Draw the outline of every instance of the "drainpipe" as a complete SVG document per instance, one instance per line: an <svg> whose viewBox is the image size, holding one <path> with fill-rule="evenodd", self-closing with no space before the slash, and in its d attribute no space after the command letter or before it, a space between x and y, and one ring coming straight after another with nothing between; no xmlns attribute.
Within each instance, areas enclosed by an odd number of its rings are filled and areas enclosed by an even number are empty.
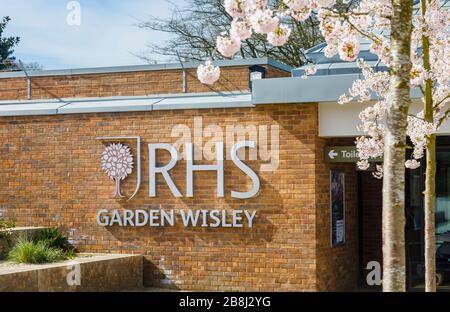
<svg viewBox="0 0 450 312"><path fill-rule="evenodd" d="M27 99L30 100L31 100L31 78L29 77L27 77Z"/></svg>
<svg viewBox="0 0 450 312"><path fill-rule="evenodd" d="M27 70L26 70L24 65L20 59L18 63L15 64L17 65L19 69L23 71L27 79L27 99L30 100L32 99L31 92L31 78L28 74Z"/></svg>
<svg viewBox="0 0 450 312"><path fill-rule="evenodd" d="M182 70L182 93L187 93L187 89L186 74L186 69L182 61L178 51L176 51L177 56L181 66Z"/></svg>

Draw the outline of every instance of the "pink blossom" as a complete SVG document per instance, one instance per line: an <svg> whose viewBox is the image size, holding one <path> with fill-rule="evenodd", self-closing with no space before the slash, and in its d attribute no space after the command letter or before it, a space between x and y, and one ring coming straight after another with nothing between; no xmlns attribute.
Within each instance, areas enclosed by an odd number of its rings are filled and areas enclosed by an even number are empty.
<svg viewBox="0 0 450 312"><path fill-rule="evenodd" d="M423 119L424 115L423 110L415 116L408 116L407 121L408 121L407 128L407 134L410 138L410 139L414 146L413 157L418 160L424 156L424 152L427 147L427 138L432 134L436 133L436 124L428 122Z"/></svg>
<svg viewBox="0 0 450 312"><path fill-rule="evenodd" d="M224 56L227 57L231 57L240 50L241 44L240 40L237 39L233 37L230 37L218 36L216 42L217 47L218 51Z"/></svg>
<svg viewBox="0 0 450 312"><path fill-rule="evenodd" d="M315 1L317 8L324 7L328 8L334 6L336 2L336 0L312 0Z"/></svg>
<svg viewBox="0 0 450 312"><path fill-rule="evenodd" d="M334 43L328 43L324 50L324 55L329 58L330 58L337 54L338 52L338 45Z"/></svg>
<svg viewBox="0 0 450 312"><path fill-rule="evenodd" d="M411 69L410 76L410 80L412 85L414 86L418 86L425 80L426 76L425 70L424 70L422 66L418 65L416 65Z"/></svg>
<svg viewBox="0 0 450 312"><path fill-rule="evenodd" d="M383 48L382 40L377 38L377 40L373 41L371 44L369 49L371 53L376 54L374 55L380 56L382 54Z"/></svg>
<svg viewBox="0 0 450 312"><path fill-rule="evenodd" d="M370 166L370 165L368 161L369 160L362 160L357 162L357 167L361 170L367 170Z"/></svg>
<svg viewBox="0 0 450 312"><path fill-rule="evenodd" d="M448 10L440 9L439 5L439 1L433 1L435 2L428 5L427 11L423 19L426 25L425 28L425 35L429 36L433 36L436 34L443 34L442 29L448 29L448 24L449 14Z"/></svg>
<svg viewBox="0 0 450 312"><path fill-rule="evenodd" d="M390 62L390 50L388 42L378 39L374 41L373 41L370 46L370 52L371 52L378 56L381 61L386 65L389 66Z"/></svg>
<svg viewBox="0 0 450 312"><path fill-rule="evenodd" d="M293 11L291 14L292 17L298 21L302 22L309 18L311 16L312 10L310 7L306 7L297 11Z"/></svg>
<svg viewBox="0 0 450 312"><path fill-rule="evenodd" d="M249 14L251 14L257 11L263 11L267 9L267 0L245 0L246 2L246 8Z"/></svg>
<svg viewBox="0 0 450 312"><path fill-rule="evenodd" d="M197 69L197 76L200 82L204 84L211 85L215 83L220 77L220 68L218 67L214 67L211 62L211 61L207 60L204 64L199 65Z"/></svg>
<svg viewBox="0 0 450 312"><path fill-rule="evenodd" d="M270 32L267 36L268 42L275 46L281 46L285 44L289 38L291 31L289 27L285 25L279 25L275 30L274 32Z"/></svg>
<svg viewBox="0 0 450 312"><path fill-rule="evenodd" d="M386 44L387 45L383 45L383 49L380 58L385 65L390 66L391 62L391 54L390 47Z"/></svg>
<svg viewBox="0 0 450 312"><path fill-rule="evenodd" d="M252 31L250 25L245 21L233 20L231 24L231 28L230 32L231 36L238 39L242 41L247 39L251 37L252 35Z"/></svg>
<svg viewBox="0 0 450 312"><path fill-rule="evenodd" d="M405 167L411 169L416 169L420 167L420 162L414 159L410 159L412 160L407 160L405 163Z"/></svg>
<svg viewBox="0 0 450 312"><path fill-rule="evenodd" d="M325 22L320 24L320 29L322 34L326 41L327 40L328 40L336 37L338 34L340 30L340 22L338 21L327 21Z"/></svg>
<svg viewBox="0 0 450 312"><path fill-rule="evenodd" d="M245 0L225 0L224 5L225 9L228 14L234 18L241 18L245 17Z"/></svg>
<svg viewBox="0 0 450 312"><path fill-rule="evenodd" d="M307 7L308 5L308 0L283 0L286 5L292 10L295 11L299 11Z"/></svg>
<svg viewBox="0 0 450 312"><path fill-rule="evenodd" d="M337 40L341 41L341 42L346 40L349 38L355 38L355 40L358 36L358 34L353 26L352 26L346 21L341 21L341 23L339 31Z"/></svg>
<svg viewBox="0 0 450 312"><path fill-rule="evenodd" d="M359 53L360 49L359 41L354 37L348 37L343 40L338 49L339 53L341 59L345 61L355 61Z"/></svg>
<svg viewBox="0 0 450 312"><path fill-rule="evenodd" d="M350 95L355 98L358 98L359 103L360 102L365 102L370 100L371 96L371 91L370 87L366 82L365 80L358 79L353 82L352 86L349 91Z"/></svg>
<svg viewBox="0 0 450 312"><path fill-rule="evenodd" d="M382 157L383 154L384 142L381 141L377 139L370 137L366 137L362 136L364 137L358 137L356 140L356 146L359 153L360 160L361 159L367 159L372 158L376 159L377 158Z"/></svg>
<svg viewBox="0 0 450 312"><path fill-rule="evenodd" d="M373 22L373 19L371 15L357 15L355 16L350 16L349 19L352 25L360 30L362 30L366 31L369 29Z"/></svg>
<svg viewBox="0 0 450 312"><path fill-rule="evenodd" d="M302 79L306 79L308 76L313 75L317 72L317 70L316 66L309 66L305 68L304 73L301 77Z"/></svg>
<svg viewBox="0 0 450 312"><path fill-rule="evenodd" d="M274 31L277 27L279 22L278 18L273 16L273 12L268 9L264 11L260 11L254 12L256 13L252 15L250 20L253 28L256 33L263 34L267 34Z"/></svg>
<svg viewBox="0 0 450 312"><path fill-rule="evenodd" d="M374 18L374 22L373 29L377 31L381 31L389 28L390 26L390 20L387 18L378 16Z"/></svg>
<svg viewBox="0 0 450 312"><path fill-rule="evenodd" d="M346 94L342 94L338 99L338 104L343 105L347 103L351 102L352 98L353 99L352 97L348 97Z"/></svg>

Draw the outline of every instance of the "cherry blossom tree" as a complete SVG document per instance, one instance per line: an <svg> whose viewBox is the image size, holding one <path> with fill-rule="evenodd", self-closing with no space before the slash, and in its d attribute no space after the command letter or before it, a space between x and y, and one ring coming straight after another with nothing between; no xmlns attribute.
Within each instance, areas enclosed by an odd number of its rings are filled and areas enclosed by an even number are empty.
<svg viewBox="0 0 450 312"><path fill-rule="evenodd" d="M107 146L102 154L101 161L101 167L107 174L111 179L115 181L115 189L114 198L121 198L125 197L121 194L120 186L120 182L125 179L128 175L132 173L133 165L133 158L130 151L129 147L120 143L114 144L114 143Z"/></svg>
<svg viewBox="0 0 450 312"><path fill-rule="evenodd" d="M410 86L420 88L423 94L424 109L415 115L409 115L407 119L407 134L412 144L413 152L410 159L405 162L406 168L415 169L420 166L420 161L426 153L426 176L424 196L425 222L425 279L426 291L436 291L435 246L435 206L436 132L446 120L450 111L447 106L449 99L449 59L450 55L449 38L449 11L438 1L421 0L419 11L413 17L413 25L411 45L411 52L412 68L410 72ZM340 102L346 102L355 98L363 102L370 100L370 93L375 93L381 101L365 109L360 115L362 123L359 129L367 134L357 139L357 147L360 153L361 160L357 165L362 169L366 169L369 165L368 160L383 156L383 150L385 142L385 123L386 107L389 103L388 73L374 73L370 67L362 63L363 79L355 81L350 91L350 97L344 95ZM374 51L381 58L389 42L373 46ZM378 164L375 176L381 178L384 170ZM389 65L390 59L383 60Z"/></svg>
<svg viewBox="0 0 450 312"><path fill-rule="evenodd" d="M288 39L290 32L285 22L289 17L301 22L313 14L318 17L322 34L326 41L325 56L330 57L338 54L341 59L347 61L357 61L360 49L360 41L362 37L370 41L370 49L390 70L385 72L377 72L362 60L358 61L363 77L355 81L347 94L338 98L341 104L354 100L365 102L376 99L375 104L369 106L360 114L361 124L358 129L366 134L358 138L355 142L360 155L359 168L368 169L370 160L384 156L384 165L377 164L374 177L383 178L383 291L405 291L404 190L404 175L405 167L413 169L418 167L426 150L427 156L427 175L425 195L426 223L426 267L427 291L434 290L434 213L435 133L450 113L445 107L449 98L449 58L448 11L440 6L438 0L422 0L419 12L413 17L413 1L385 0L336 1L332 0L284 0L286 7L275 10L268 9L267 0L225 0L225 9L234 18L229 34L222 34L217 41L217 50L228 58L238 52L239 42L253 33L266 35L269 42L274 45L281 45ZM408 115L411 87L419 87L424 93L424 110L415 115ZM411 159L405 161L406 138L408 134L414 149ZM312 66L306 70L306 75L315 73ZM204 71L199 67L199 78Z"/></svg>

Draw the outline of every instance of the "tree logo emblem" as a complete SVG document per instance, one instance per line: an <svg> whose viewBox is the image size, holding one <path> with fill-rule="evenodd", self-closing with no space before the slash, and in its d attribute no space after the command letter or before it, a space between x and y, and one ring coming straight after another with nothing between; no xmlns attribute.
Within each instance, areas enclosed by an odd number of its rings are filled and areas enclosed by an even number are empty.
<svg viewBox="0 0 450 312"><path fill-rule="evenodd" d="M132 155L129 147L120 143L114 144L114 143L107 146L106 147L102 154L101 163L102 168L111 179L115 181L115 189L114 198L121 198L126 197L121 194L120 185L121 181L125 179L128 175L132 173L133 167L133 155Z"/></svg>

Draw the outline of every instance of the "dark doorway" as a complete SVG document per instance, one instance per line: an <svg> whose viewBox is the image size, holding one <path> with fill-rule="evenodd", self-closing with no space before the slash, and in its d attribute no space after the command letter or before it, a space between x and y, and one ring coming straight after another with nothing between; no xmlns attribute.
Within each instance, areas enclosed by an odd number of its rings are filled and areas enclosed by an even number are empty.
<svg viewBox="0 0 450 312"><path fill-rule="evenodd" d="M376 261L382 266L382 231L381 227L382 213L382 180L374 178L371 171L358 171L359 211L359 252L360 274L360 286L365 289L369 287L366 280L367 274L370 272L366 269L369 262ZM371 286L369 289L377 290L381 287Z"/></svg>
<svg viewBox="0 0 450 312"><path fill-rule="evenodd" d="M423 290L424 286L424 209L423 193L425 180L424 169L424 165L419 168L414 170L407 170L406 175L406 217L407 222L406 226L407 260L407 284L411 290ZM437 150L436 185L436 255L437 277L439 284L439 288L443 290L450 290L450 146L446 145L441 137Z"/></svg>
<svg viewBox="0 0 450 312"><path fill-rule="evenodd" d="M424 203L423 195L425 179L425 166L423 165L417 169L413 170L406 169L406 187L405 205L406 225L405 232L406 250L407 284L408 289L420 291L424 289ZM360 287L366 288L367 264L372 261L378 261L382 266L382 180L375 179L370 172L358 172L359 221L360 225L359 236ZM436 181L436 251L438 280L440 284L438 290L450 290L450 143L449 138L438 138Z"/></svg>

